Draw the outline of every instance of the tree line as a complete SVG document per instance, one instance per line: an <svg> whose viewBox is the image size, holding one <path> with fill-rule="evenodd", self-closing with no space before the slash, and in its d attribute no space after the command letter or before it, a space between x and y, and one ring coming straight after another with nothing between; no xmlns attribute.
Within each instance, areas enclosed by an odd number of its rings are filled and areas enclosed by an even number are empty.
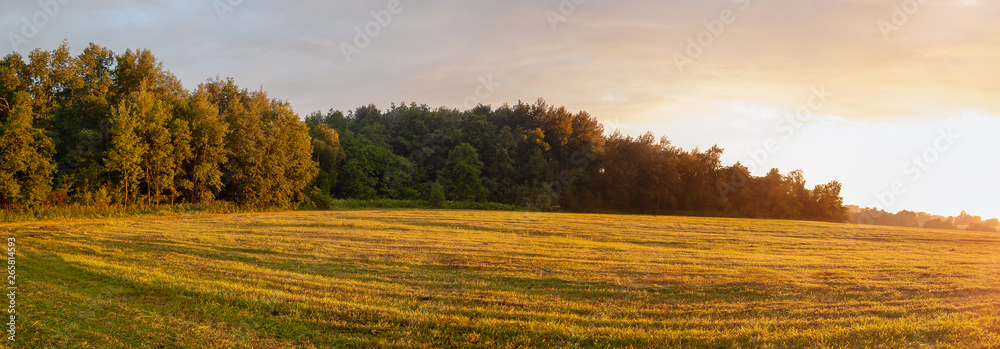
<svg viewBox="0 0 1000 349"><path fill-rule="evenodd" d="M178 80L147 50L127 51L121 55L91 43L80 55L73 57L65 43L54 51L33 50L26 59L16 53L7 55L0 63L0 204L7 209L73 203L88 205L149 205L181 202L204 203L219 199L255 206L286 206L307 200L306 191L318 169L312 158L312 141L307 129L287 103L268 97L267 92L242 90L231 80L213 79L199 85L194 91L186 91Z"/></svg>
<svg viewBox="0 0 1000 349"><path fill-rule="evenodd" d="M919 227L932 229L961 230L985 232L997 232L997 228L1000 228L1000 220L993 218L984 220L981 216L975 216L963 211L957 216L946 216L933 215L928 213L903 210L896 213L891 213L875 208L865 208L852 205L848 206L850 213L850 222L856 224L862 224L907 227Z"/></svg>
<svg viewBox="0 0 1000 349"><path fill-rule="evenodd" d="M92 43L79 56L71 56L65 43L54 51L33 50L26 59L15 53L0 60L0 182L0 205L7 209L52 205L152 205L168 203L204 203L223 200L254 207L294 207L302 203L327 208L334 199L390 199L425 200L434 207L445 200L495 202L543 210L661 214L681 213L743 217L844 221L848 218L837 181L807 189L802 170L783 174L775 169L763 176L753 176L743 165L722 166L720 148L685 150L672 145L666 137L656 139L651 132L634 138L615 131L609 135L593 115L548 105L544 100L493 107L481 105L466 111L401 103L381 111L372 104L348 111L315 112L301 120L287 102L269 97L265 91L240 88L232 79L211 78L190 92L146 49L118 54Z"/></svg>

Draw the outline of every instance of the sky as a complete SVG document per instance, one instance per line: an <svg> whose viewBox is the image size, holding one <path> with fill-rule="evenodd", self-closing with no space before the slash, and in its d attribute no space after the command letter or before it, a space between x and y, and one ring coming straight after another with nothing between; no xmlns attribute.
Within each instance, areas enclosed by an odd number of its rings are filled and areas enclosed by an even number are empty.
<svg viewBox="0 0 1000 349"><path fill-rule="evenodd" d="M590 112L611 131L637 135L650 131L686 149L722 146L724 165L741 162L759 176L776 167L784 173L802 168L810 186L836 180L844 184L844 202L894 212L904 209L956 216L961 210L986 217L1000 217L1000 74L1000 2L983 0L663 0L652 1L554 0L457 1L407 0L338 1L182 0L120 1L41 0L0 3L0 51L26 54L36 47L51 51L66 39L76 54L92 42L120 53L129 48L148 48L190 89L212 76L233 77L241 86L266 89L272 97L288 100L301 117L318 110L349 110L372 103L383 109L400 101L463 109L481 103L496 106L544 99L550 104Z"/></svg>

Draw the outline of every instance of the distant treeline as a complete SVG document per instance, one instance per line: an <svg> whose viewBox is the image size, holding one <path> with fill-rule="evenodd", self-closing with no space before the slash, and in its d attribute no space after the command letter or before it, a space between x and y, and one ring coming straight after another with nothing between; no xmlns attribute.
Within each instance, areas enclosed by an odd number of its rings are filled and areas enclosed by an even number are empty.
<svg viewBox="0 0 1000 349"><path fill-rule="evenodd" d="M546 210L658 214L675 213L748 217L847 221L837 181L807 189L801 170L782 175L776 168L763 177L752 176L740 163L727 167L720 164L721 148L685 151L649 133L635 138L616 132L607 137L604 127L586 112L573 113L540 100L533 104L520 103L496 108L481 106L465 111L403 103L382 111L371 105L346 112L312 113L303 122L287 103L268 97L267 93L239 88L232 79L211 79L189 92L147 49L116 54L93 43L75 58L66 44L53 51L33 50L26 59L11 53L0 62L0 205L8 209L29 208L41 205L150 205L181 202L200 203L222 200L253 207L295 207L301 204L330 207L334 198L427 200L430 205L440 205L443 200L493 202Z"/></svg>
<svg viewBox="0 0 1000 349"><path fill-rule="evenodd" d="M957 216L948 217L904 210L894 214L875 208L863 208L852 205L847 207L850 211L851 223L860 224L909 227L920 227L934 229L964 230L986 232L997 232L997 228L1000 227L1000 220L993 218L985 220L980 216L973 216L964 211Z"/></svg>

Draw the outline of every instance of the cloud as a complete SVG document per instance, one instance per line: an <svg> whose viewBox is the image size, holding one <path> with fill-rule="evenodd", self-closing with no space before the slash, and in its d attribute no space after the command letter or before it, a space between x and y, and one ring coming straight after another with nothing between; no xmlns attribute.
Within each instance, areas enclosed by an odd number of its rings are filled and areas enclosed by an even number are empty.
<svg viewBox="0 0 1000 349"><path fill-rule="evenodd" d="M374 20L371 12L384 10L389 1L328 2L306 1L275 3L243 1L220 19L211 1L160 1L142 4L70 2L31 44L51 48L67 37L79 49L91 40L119 51L127 47L149 47L190 86L217 74L236 76L242 84L273 86L271 93L289 98L301 110L347 108L368 103L413 100L439 105L455 105L473 89L479 76L491 73L506 84L487 102L500 103L544 97L576 109L586 109L599 116L646 119L678 117L703 110L700 104L716 101L759 102L779 108L794 107L810 86L825 85L838 93L826 112L853 118L922 116L968 109L1000 112L1000 101L991 95L1000 88L1000 70L992 68L1000 54L998 4L966 0L924 3L901 24L892 21L905 0L824 1L758 0L743 10L739 1L589 1L581 4L552 30L546 13L559 13L561 1L471 2L467 1L402 1L403 10L348 64L338 45L353 41L357 29ZM678 71L672 57L706 29L704 22L719 20L723 10L733 10L735 19L684 72ZM2 4L7 24L2 30L16 31L18 14L31 15L39 6L28 1ZM878 21L888 21L898 28L886 38L879 29Z"/></svg>
<svg viewBox="0 0 1000 349"><path fill-rule="evenodd" d="M332 108L346 110L371 103L384 107L390 103L415 101L433 106L458 106L479 87L479 77L490 76L503 84L482 102L495 105L546 98L552 104L589 112L609 124L635 134L651 129L688 146L726 142L737 149L759 135L766 137L770 123L766 118L792 111L806 101L812 87L823 86L834 94L818 112L834 120L863 123L856 127L877 133L870 122L895 124L914 119L945 119L966 111L1000 115L1000 70L995 67L1000 58L1000 3L980 0L749 0L587 1L568 7L565 0L458 1L401 0L403 9L348 63L340 46L354 41L358 29L378 20L371 13L386 10L389 0L338 2L314 0L275 2L244 0L220 17L212 1L90 2L72 0L26 46L52 50L65 38L79 51L92 41L121 53L127 48L149 48L190 88L214 75L233 76L243 87L263 87L274 97L288 99L300 114ZM40 11L36 1L9 1L0 4L0 34L20 32L21 19ZM681 72L675 63L676 53L684 54L699 37L711 39ZM799 162L808 160L808 155L788 154ZM552 24L550 14L559 14L564 20ZM850 158L836 158L834 163L850 164ZM840 130L844 127L827 124L822 129Z"/></svg>

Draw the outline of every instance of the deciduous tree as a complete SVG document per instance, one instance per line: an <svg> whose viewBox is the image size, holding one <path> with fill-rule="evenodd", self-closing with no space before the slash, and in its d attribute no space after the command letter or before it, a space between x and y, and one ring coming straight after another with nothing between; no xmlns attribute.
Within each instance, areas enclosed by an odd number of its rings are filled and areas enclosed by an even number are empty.
<svg viewBox="0 0 1000 349"><path fill-rule="evenodd" d="M27 92L17 92L8 110L6 103L0 107L0 204L7 206L22 205L33 207L43 202L51 190L53 173L55 169L52 159L54 148L52 142L41 129L35 127L30 98Z"/></svg>
<svg viewBox="0 0 1000 349"><path fill-rule="evenodd" d="M444 170L444 174L445 184L448 190L449 195L453 200L460 201L475 201L485 197L486 193L485 189L482 184L481 171L482 173L483 163L479 158L477 150L468 143L461 143L450 152Z"/></svg>

